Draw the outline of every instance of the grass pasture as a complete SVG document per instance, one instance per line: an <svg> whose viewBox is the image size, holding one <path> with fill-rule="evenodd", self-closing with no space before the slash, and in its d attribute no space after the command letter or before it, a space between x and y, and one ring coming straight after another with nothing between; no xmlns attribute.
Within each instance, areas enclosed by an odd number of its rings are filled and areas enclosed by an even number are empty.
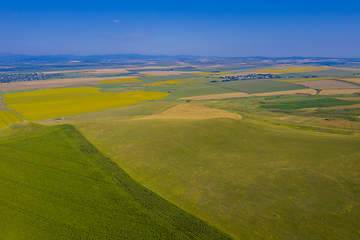
<svg viewBox="0 0 360 240"><path fill-rule="evenodd" d="M253 94L254 93L264 93L268 92L285 91L289 90L306 89L304 88L306 87L291 83L281 82L269 80L238 80L240 81L220 82L208 83L209 85L232 90L242 92Z"/></svg>
<svg viewBox="0 0 360 240"><path fill-rule="evenodd" d="M210 108L200 104L190 104L184 103L178 105L159 114L152 115L144 117L137 119L199 119L222 118L233 118L242 119L241 115L236 114L228 112L223 110Z"/></svg>
<svg viewBox="0 0 360 240"><path fill-rule="evenodd" d="M214 119L211 120L130 120L118 122L85 122L76 124L77 128L100 149L107 154L136 180L187 211L208 221L237 239L358 239L360 206L359 148L360 136L352 136L302 131L248 120Z"/></svg>
<svg viewBox="0 0 360 240"><path fill-rule="evenodd" d="M77 88L69 88L53 89L5 95L4 104L18 112L28 120L32 121L49 118L59 117L107 109L120 107L142 103L149 100L156 100L165 98L169 93L142 91L136 91L116 93L100 92L98 88L88 87L79 87Z"/></svg>
<svg viewBox="0 0 360 240"><path fill-rule="evenodd" d="M131 178L121 169L103 155L70 125L62 125L47 128L17 136L0 138L0 210L1 214L0 223L1 228L0 239L151 239L231 239L229 237L197 218L185 212L142 186Z"/></svg>
<svg viewBox="0 0 360 240"><path fill-rule="evenodd" d="M346 121L360 122L360 106L356 107L358 108L354 108L334 109L318 109L315 111L307 115L311 116L320 117L329 119L334 118L338 118L348 120Z"/></svg>

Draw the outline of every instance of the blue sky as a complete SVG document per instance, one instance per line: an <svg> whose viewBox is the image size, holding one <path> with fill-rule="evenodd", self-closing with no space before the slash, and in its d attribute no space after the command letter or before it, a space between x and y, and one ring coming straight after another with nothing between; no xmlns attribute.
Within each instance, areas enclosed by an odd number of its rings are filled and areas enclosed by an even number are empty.
<svg viewBox="0 0 360 240"><path fill-rule="evenodd" d="M136 53L140 54L193 55L235 57L262 56L269 57L287 57L291 56L318 57L360 57L360 1L321 1L317 0L289 1L202 1L117 1L42 1L6 1L0 5L0 52L37 55L52 54L73 54L78 55Z"/></svg>

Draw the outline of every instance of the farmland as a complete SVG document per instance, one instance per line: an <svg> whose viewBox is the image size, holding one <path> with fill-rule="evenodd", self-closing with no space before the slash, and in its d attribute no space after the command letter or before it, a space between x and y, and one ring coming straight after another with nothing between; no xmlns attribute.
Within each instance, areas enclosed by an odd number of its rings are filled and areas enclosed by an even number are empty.
<svg viewBox="0 0 360 240"><path fill-rule="evenodd" d="M166 81L162 81L156 82L152 84L145 84L142 86L155 86L169 84L181 84L185 83L183 81L175 80L170 80Z"/></svg>
<svg viewBox="0 0 360 240"><path fill-rule="evenodd" d="M86 112L95 111L137 104L149 100L153 100L165 98L168 94L159 92L134 91L123 93L107 93L101 92L96 88L86 87L78 88L65 88L45 90L5 95L5 100L2 101L9 107L17 111L30 121L77 114Z"/></svg>
<svg viewBox="0 0 360 240"><path fill-rule="evenodd" d="M349 101L326 97L319 98L297 97L299 98L289 99L273 100L263 101L261 107L260 105L261 108L272 109L300 109L305 108L324 107L328 107L346 105L351 105L360 103L360 101L359 100Z"/></svg>
<svg viewBox="0 0 360 240"><path fill-rule="evenodd" d="M331 69L328 67L300 67L298 68L293 68L275 69L264 69L256 70L256 72L265 73L265 72L280 73L297 73L308 72L319 71Z"/></svg>
<svg viewBox="0 0 360 240"><path fill-rule="evenodd" d="M0 128L2 128L12 124L12 123L17 122L23 121L23 119L17 114L13 111L0 111Z"/></svg>
<svg viewBox="0 0 360 240"><path fill-rule="evenodd" d="M128 175L100 153L70 125L62 125L43 129L27 134L0 139L1 158L0 165L1 178L0 185L1 194L0 199L0 207L2 215L0 222L1 228L0 239L19 239L27 235L27 239L136 239L230 239L229 237L191 215L186 213L142 186L133 180Z"/></svg>
<svg viewBox="0 0 360 240"><path fill-rule="evenodd" d="M307 82L307 81L298 82L296 83L304 86L307 87L314 89L343 89L360 88L360 85L357 85L350 83L342 81L330 80L319 80L317 81L311 81Z"/></svg>
<svg viewBox="0 0 360 240"><path fill-rule="evenodd" d="M223 119L183 121L156 120L151 119L138 121L77 123L75 126L102 151L113 157L115 162L142 184L163 196L182 208L210 222L215 226L240 239L273 237L286 239L294 237L311 239L328 238L345 236L350 239L357 236L357 230L360 226L356 219L360 211L358 191L359 187L357 173L360 169L358 163L359 145L360 137L307 132L286 127L273 127L269 124L259 123L251 121Z"/></svg>
<svg viewBox="0 0 360 240"><path fill-rule="evenodd" d="M122 83L129 83L136 82L140 82L142 81L136 78L121 78L123 79L119 79L103 80L102 80L97 81L103 84L107 84Z"/></svg>
<svg viewBox="0 0 360 240"><path fill-rule="evenodd" d="M154 60L142 61L137 66L133 61L111 68L91 68L84 66L69 70L47 71L61 73L64 78L23 82L24 89L1 88L0 123L4 119L9 122L0 126L0 180L1 202L0 238L59 239L300 239L357 239L359 235L360 193L359 177L360 111L360 90L355 80L360 71L356 68L332 67L314 63L318 59L302 64L303 59L291 59L294 63L280 64L255 58L243 59L225 59L158 62ZM269 72L274 74L253 74Z"/></svg>
<svg viewBox="0 0 360 240"><path fill-rule="evenodd" d="M220 82L210 83L210 85L222 88L229 89L242 92L251 93L261 93L268 92L283 91L290 90L305 89L305 87L290 83L281 82L268 80L248 80L250 81L242 80L244 81L240 81Z"/></svg>

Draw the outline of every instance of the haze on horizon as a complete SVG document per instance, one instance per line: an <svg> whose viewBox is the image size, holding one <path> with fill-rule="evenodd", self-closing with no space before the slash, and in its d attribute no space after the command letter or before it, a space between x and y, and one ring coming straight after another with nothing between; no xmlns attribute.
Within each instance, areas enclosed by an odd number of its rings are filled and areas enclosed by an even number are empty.
<svg viewBox="0 0 360 240"><path fill-rule="evenodd" d="M269 57L287 57L292 56L315 57L360 57L360 1L309 0L299 1L226 1L179 1L175 2L163 1L106 1L92 2L63 0L59 3L48 1L36 1L3 2L0 11L0 53L4 52L16 54L43 55L68 54L81 55L106 54L127 54L131 53L153 55L193 55L235 57L260 56Z"/></svg>

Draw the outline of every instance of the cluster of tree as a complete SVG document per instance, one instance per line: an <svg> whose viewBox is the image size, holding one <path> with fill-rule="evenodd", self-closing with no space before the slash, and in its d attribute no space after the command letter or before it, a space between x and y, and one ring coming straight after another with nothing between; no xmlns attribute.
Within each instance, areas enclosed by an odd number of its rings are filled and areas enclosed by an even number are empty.
<svg viewBox="0 0 360 240"><path fill-rule="evenodd" d="M44 80L52 78L58 78L65 75L62 73L53 73L49 74L43 73L7 73L3 74L0 74L0 82L3 83L4 83L23 81L43 80Z"/></svg>

